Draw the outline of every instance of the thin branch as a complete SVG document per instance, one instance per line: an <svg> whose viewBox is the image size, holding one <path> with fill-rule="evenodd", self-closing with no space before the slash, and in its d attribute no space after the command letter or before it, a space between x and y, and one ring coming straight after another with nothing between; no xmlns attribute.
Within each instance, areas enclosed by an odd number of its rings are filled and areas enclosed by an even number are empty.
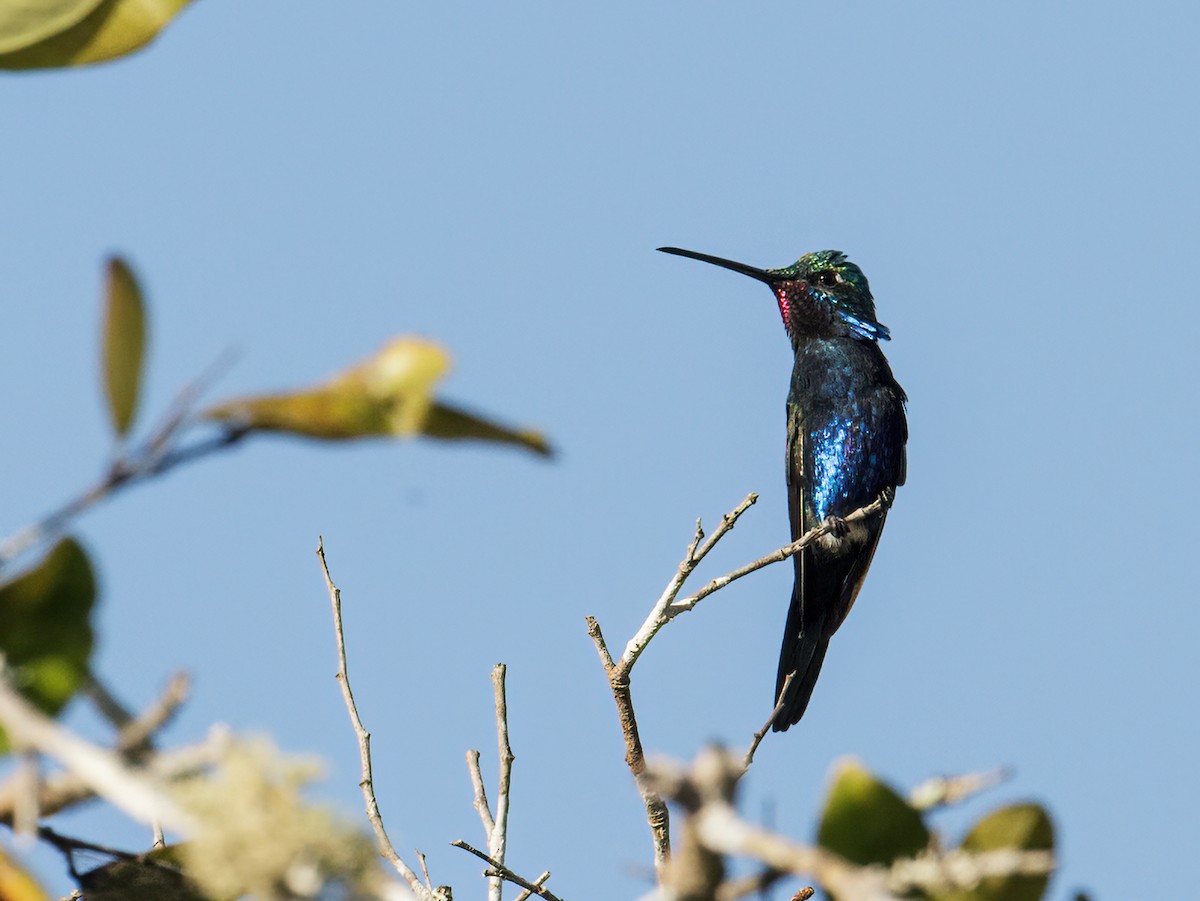
<svg viewBox="0 0 1200 901"><path fill-rule="evenodd" d="M432 883L428 871L426 858L425 854L418 850L416 852L422 872L426 888L431 892L433 891Z"/></svg>
<svg viewBox="0 0 1200 901"><path fill-rule="evenodd" d="M593 617L587 617L588 633L595 644L606 672L617 708L619 721L626 748L625 760L634 778L645 807L651 831L656 875L660 880L670 854L670 828L668 807L659 795L641 779L647 767L633 705L628 669L612 661L598 623Z"/></svg>
<svg viewBox="0 0 1200 901"><path fill-rule="evenodd" d="M720 540L735 526L737 521L757 500L757 494L751 492L734 510L723 516L721 523L713 533L697 547L699 537L703 534L698 523L696 535L684 558L643 624L627 644L619 664L626 670L630 670L652 638L673 616L669 611L684 583L698 565Z"/></svg>
<svg viewBox="0 0 1200 901"><path fill-rule="evenodd" d="M969 773L953 776L942 776L929 779L916 786L910 793L909 799L913 806L920 810L927 810L959 803L1010 778L1012 774L1010 769L1005 766L988 771Z"/></svg>
<svg viewBox="0 0 1200 901"><path fill-rule="evenodd" d="M473 805L479 815L485 835L490 840L491 834L495 827L495 822L488 803L484 781L480 766L480 752L476 750L467 750L466 757L469 773L473 788Z"/></svg>
<svg viewBox="0 0 1200 901"><path fill-rule="evenodd" d="M461 839L450 843L454 847L465 850L489 864L493 872L484 875L495 876L517 885L549 901L562 901L557 896L540 884L528 881L489 856Z"/></svg>
<svg viewBox="0 0 1200 901"><path fill-rule="evenodd" d="M338 660L338 671L336 677L342 689L343 696L359 746L361 765L361 776L360 785L366 805L366 812L375 834L380 854L389 861L418 897L431 901L434 895L427 890L415 873L401 858L388 838L374 790L370 746L370 734L364 727L356 707L348 676L342 615L340 591L332 581L324 552L323 539L319 538L317 553L330 597L333 614Z"/></svg>
<svg viewBox="0 0 1200 901"><path fill-rule="evenodd" d="M47 826L40 826L37 831L38 837L63 853L68 853L80 850L106 855L118 860L135 860L143 855L63 835Z"/></svg>
<svg viewBox="0 0 1200 901"><path fill-rule="evenodd" d="M544 886L545 882L550 878L551 872L547 869L533 881L533 885L540 887ZM524 888L514 901L527 901L535 893L534 889Z"/></svg>
<svg viewBox="0 0 1200 901"><path fill-rule="evenodd" d="M796 675L796 671L792 671L786 677L779 691L779 700L768 718L760 730L755 733L752 741L744 756L743 763L743 769L748 770L753 761L757 749L784 708L784 699L788 697L788 690Z"/></svg>
<svg viewBox="0 0 1200 901"><path fill-rule="evenodd" d="M134 715L93 673L88 672L83 682L82 690L98 711L114 728L120 730L133 720Z"/></svg>
<svg viewBox="0 0 1200 901"><path fill-rule="evenodd" d="M506 665L498 662L494 667L491 674L494 690L499 767L497 796L494 826L489 835L489 855L501 864L505 862L507 846L507 823L510 804L510 791L512 767L515 758L509 742L505 681L506 677ZM500 879L493 879L489 886L489 901L501 901L502 885Z"/></svg>
<svg viewBox="0 0 1200 901"><path fill-rule="evenodd" d="M0 543L0 569L31 548L47 542L62 533L70 522L92 507L126 487L164 473L177 466L233 446L249 433L245 428L226 426L215 436L182 449L172 449L185 427L198 396L230 366L232 355L226 351L204 372L181 389L169 407L164 417L144 443L135 450L112 461L104 475L80 494L38 521L22 528Z"/></svg>

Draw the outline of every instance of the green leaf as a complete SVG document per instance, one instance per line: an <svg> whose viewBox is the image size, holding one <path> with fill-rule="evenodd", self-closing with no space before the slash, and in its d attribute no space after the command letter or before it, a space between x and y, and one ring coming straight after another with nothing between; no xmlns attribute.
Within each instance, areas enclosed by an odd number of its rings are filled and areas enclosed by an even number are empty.
<svg viewBox="0 0 1200 901"><path fill-rule="evenodd" d="M0 649L13 681L22 694L48 714L56 714L73 695L86 675L93 642L90 614L95 597L95 581L91 565L83 549L72 539L64 539L54 546L37 566L0 587ZM0 753L8 752L10 746L4 733L0 729Z"/></svg>
<svg viewBox="0 0 1200 901"><path fill-rule="evenodd" d="M430 409L424 427L424 432L427 436L447 440L475 439L518 445L544 456L553 456L553 450L543 435L539 431L513 429L486 419L457 407L435 402Z"/></svg>
<svg viewBox="0 0 1200 901"><path fill-rule="evenodd" d="M1021 804L1001 808L983 817L968 833L961 846L962 850L979 852L1009 849L1028 850L1053 850L1054 844L1052 823L1046 811L1037 804ZM1044 895L1049 879L1048 875L995 877L987 878L971 890L938 895L935 901L1039 901Z"/></svg>
<svg viewBox="0 0 1200 901"><path fill-rule="evenodd" d="M519 445L546 456L550 448L539 432L511 429L458 409L434 401L433 389L450 368L450 355L439 345L421 338L401 337L389 342L377 354L318 385L303 391L252 396L216 405L202 413L205 418L226 424L235 429L282 432L322 440L345 440L378 436L406 437L421 434L444 439L474 439Z"/></svg>
<svg viewBox="0 0 1200 901"><path fill-rule="evenodd" d="M127 434L136 414L146 342L146 316L140 288L133 272L123 259L115 257L108 261L102 349L104 385L114 430L120 438Z"/></svg>
<svg viewBox="0 0 1200 901"><path fill-rule="evenodd" d="M83 65L107 61L127 55L147 45L190 0L29 0L4 0L0 17L0 68L13 69L52 68Z"/></svg>
<svg viewBox="0 0 1200 901"><path fill-rule="evenodd" d="M888 865L898 858L912 857L929 845L930 835L918 811L891 787L877 779L856 760L844 760L837 768L819 828L818 839L820 845L854 863L865 865L875 864Z"/></svg>

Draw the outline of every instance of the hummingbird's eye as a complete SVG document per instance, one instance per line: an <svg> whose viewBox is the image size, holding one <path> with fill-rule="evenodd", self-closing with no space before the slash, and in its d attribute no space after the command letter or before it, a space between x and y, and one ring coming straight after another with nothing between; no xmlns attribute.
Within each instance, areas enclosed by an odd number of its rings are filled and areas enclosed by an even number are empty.
<svg viewBox="0 0 1200 901"><path fill-rule="evenodd" d="M834 270L824 270L815 275L814 280L817 284L823 287L831 288L837 285L839 280L837 274Z"/></svg>

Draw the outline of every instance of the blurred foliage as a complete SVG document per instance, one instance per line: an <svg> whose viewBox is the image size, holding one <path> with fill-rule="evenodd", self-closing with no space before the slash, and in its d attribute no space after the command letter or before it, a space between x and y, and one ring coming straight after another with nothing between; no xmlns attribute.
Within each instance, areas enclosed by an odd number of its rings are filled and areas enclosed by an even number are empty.
<svg viewBox="0 0 1200 901"><path fill-rule="evenodd" d="M920 811L895 790L870 773L856 760L846 760L837 765L818 831L818 844L856 864L887 866L900 859L919 857L924 851L940 849L940 842L926 823ZM1032 803L1003 807L985 815L969 830L959 849L966 852L1054 850L1053 827L1045 809ZM989 877L970 889L937 893L931 901L1038 901L1044 897L1049 879L1048 875Z"/></svg>
<svg viewBox="0 0 1200 901"><path fill-rule="evenodd" d="M961 845L963 850L979 852L1008 849L1023 850L1054 850L1053 827L1048 815L1041 806L1033 804L1020 804L1002 808L990 813L977 822L968 833ZM1043 897L1049 881L1049 876L1014 875L986 879L972 891L941 896L937 901L1037 901Z"/></svg>
<svg viewBox="0 0 1200 901"><path fill-rule="evenodd" d="M105 392L114 429L119 438L128 434L136 413L146 341L146 318L141 290L129 265L119 257L108 260L102 343L102 369Z"/></svg>
<svg viewBox="0 0 1200 901"><path fill-rule="evenodd" d="M311 897L339 885L354 897L374 897L382 879L377 851L371 839L327 809L307 803L300 792L318 771L312 762L280 754L267 740L233 742L216 772L182 782L174 789L181 802L194 814L199 825L195 837L176 848L188 876L211 898L235 898L247 895L258 898Z"/></svg>
<svg viewBox="0 0 1200 901"><path fill-rule="evenodd" d="M202 416L239 430L284 432L322 440L342 440L378 436L406 437L421 434L442 439L472 439L514 444L547 456L551 450L542 434L527 430L516 430L434 401L433 389L450 368L450 356L440 345L421 338L401 336L389 342L377 354L307 390L254 396L221 403L206 410Z"/></svg>
<svg viewBox="0 0 1200 901"><path fill-rule="evenodd" d="M0 0L0 69L53 68L84 65L112 60L136 51L149 43L190 0Z"/></svg>
<svg viewBox="0 0 1200 901"><path fill-rule="evenodd" d="M857 760L844 760L837 766L818 832L818 841L821 846L859 865L879 864L888 865L898 858L915 856L929 845L931 835L918 811L901 795L867 771Z"/></svg>
<svg viewBox="0 0 1200 901"><path fill-rule="evenodd" d="M178 859L177 846L168 846L131 858L118 859L79 874L79 884L87 901L134 901L138 899L154 899L158 901L209 901L182 872Z"/></svg>
<svg viewBox="0 0 1200 901"><path fill-rule="evenodd" d="M90 616L96 592L92 567L83 549L71 538L57 543L36 566L0 586L0 649L10 681L32 702L49 715L57 713L73 695L87 674L93 638ZM0 729L0 753L7 752L11 746Z"/></svg>
<svg viewBox="0 0 1200 901"><path fill-rule="evenodd" d="M25 871L14 864L0 847L0 901L50 901L49 897Z"/></svg>

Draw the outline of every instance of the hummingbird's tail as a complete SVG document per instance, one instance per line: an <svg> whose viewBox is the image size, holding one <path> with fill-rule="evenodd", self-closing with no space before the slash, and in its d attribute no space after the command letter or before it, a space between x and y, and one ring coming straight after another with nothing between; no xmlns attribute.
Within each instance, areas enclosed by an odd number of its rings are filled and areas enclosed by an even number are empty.
<svg viewBox="0 0 1200 901"><path fill-rule="evenodd" d="M805 712L819 675L829 642L829 637L822 637L817 629L802 630L800 608L795 597L790 607L780 656L776 686L776 702L782 706L772 725L773 732L782 732L798 722ZM795 673L784 697L780 696L787 678Z"/></svg>

